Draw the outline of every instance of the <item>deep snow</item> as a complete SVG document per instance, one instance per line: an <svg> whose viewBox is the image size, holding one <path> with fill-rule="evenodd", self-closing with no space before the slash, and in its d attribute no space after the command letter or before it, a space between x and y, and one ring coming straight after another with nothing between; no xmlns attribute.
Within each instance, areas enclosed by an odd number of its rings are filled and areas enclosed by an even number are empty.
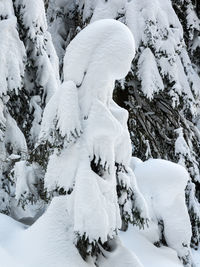
<svg viewBox="0 0 200 267"><path fill-rule="evenodd" d="M17 222L5 215L0 214L0 249L1 267L72 267L85 267L94 266L89 260L86 264L78 253L72 242L72 237L70 233L70 229L66 229L65 224L65 220L70 220L64 207L65 203L62 199L57 199L50 208L33 226L26 230L24 225ZM111 267L109 266L119 267L178 267L182 266L178 259L175 251L166 247L157 248L144 236L137 229L130 227L128 231L120 233L120 237L123 243L122 245L119 239L117 242L118 246L110 253L106 252L106 258L100 258L99 263L101 267ZM197 253L196 254L195 258L198 258Z"/></svg>

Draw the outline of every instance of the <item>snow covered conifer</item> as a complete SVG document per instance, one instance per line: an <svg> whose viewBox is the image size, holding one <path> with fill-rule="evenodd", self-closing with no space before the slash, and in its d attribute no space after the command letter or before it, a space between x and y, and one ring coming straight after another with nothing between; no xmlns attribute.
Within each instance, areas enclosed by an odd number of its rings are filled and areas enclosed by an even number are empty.
<svg viewBox="0 0 200 267"><path fill-rule="evenodd" d="M14 182L11 178L10 173L15 162L20 159L25 159L27 156L27 146L25 138L22 132L23 123L19 124L16 120L20 115L22 102L26 105L26 99L23 95L23 82L26 56L24 47L19 37L17 29L17 21L14 12L12 1L0 1L0 36L1 40L0 45L0 120L0 197L0 206L1 212L9 214L16 203L13 202L11 206L11 201L14 196Z"/></svg>
<svg viewBox="0 0 200 267"><path fill-rule="evenodd" d="M60 73L62 78L62 74L63 60L65 53L66 48L72 39L73 39L77 32L77 27L80 27L79 23L81 23L81 20L77 18L79 16L77 11L76 10L76 5L75 1L65 1L49 0L48 2L47 15L48 29L52 37L52 40L57 54L59 59L60 67Z"/></svg>
<svg viewBox="0 0 200 267"><path fill-rule="evenodd" d="M0 185L1 205L2 211L13 215L17 203L24 207L24 204L39 198L39 192L42 191L42 170L35 160L35 153L33 149L38 137L43 109L51 96L57 88L59 83L58 60L51 39L50 35L47 30L46 18L43 1L24 1L19 0L13 1L9 0L7 1L0 1L0 31L1 39L0 46L0 104L1 108L0 123L1 153L0 168L1 178ZM13 200L16 195L17 201Z"/></svg>
<svg viewBox="0 0 200 267"><path fill-rule="evenodd" d="M64 81L57 92L51 98L44 111L39 140L39 146L45 143L51 147L51 151L45 176L45 186L50 193L56 191L60 194L67 194L66 207L74 207L68 211L73 219L73 229L76 239L75 243L83 259L90 255L97 255L100 251L100 245L108 249L108 242L116 236L117 231L121 226L120 207L122 212L122 218L134 222L134 209L141 216L141 220L147 219L147 212L144 200L139 191L132 171L129 167L131 156L131 143L126 123L128 116L126 111L118 106L112 99L115 80L123 78L128 72L135 52L133 36L126 26L114 20L102 20L89 25L74 38L67 48L64 60ZM119 201L116 189L117 185L121 185L118 189ZM88 39L93 41L88 44Z"/></svg>
<svg viewBox="0 0 200 267"><path fill-rule="evenodd" d="M14 167L14 171L13 180L15 181L16 185L15 195L20 204L24 207L29 202L33 203L35 201L40 199L40 194L43 190L42 179L42 170L38 163L44 165L44 160L42 163L39 158L35 159L36 155L34 147L38 139L38 135L40 130L41 119L44 107L57 88L59 83L58 60L55 50L52 43L50 34L47 30L46 13L45 15L44 3L42 0L36 1L31 1L15 0L13 3L13 11L17 19L18 32L24 49L26 52L26 60L24 63L24 74L22 78L23 86L23 91L21 95L23 98L21 102L17 102L18 113L14 117L24 133L29 151L28 156L20 162ZM11 109L13 113L13 97L11 100Z"/></svg>
<svg viewBox="0 0 200 267"><path fill-rule="evenodd" d="M169 159L173 161L181 163L180 158L184 159L184 166L188 169L193 181L196 185L196 194L198 197L199 179L199 131L198 127L199 113L199 86L200 80L198 76L198 67L195 67L186 48L186 44L192 45L194 40L196 45L198 40L198 33L199 21L196 14L196 7L189 1L174 1L182 4L183 10L187 9L186 13L187 24L190 34L190 41L184 41L184 35L183 28L172 6L171 1L156 1L138 0L134 1L97 1L96 5L92 8L92 14L86 18L92 21L109 17L118 19L126 24L130 29L134 35L136 43L136 56L132 65L132 69L127 78L116 85L115 95L114 99L122 106L129 110L129 127L131 134L131 139L134 146L134 155L144 159L151 157ZM183 132L183 137L188 148L186 154L186 150L177 152L176 140L179 140L179 127ZM197 226L200 220L197 211L196 201L192 201L189 209L191 218L196 218L192 224ZM86 4L82 10L84 14L88 14L85 9L87 9ZM187 190L186 193L194 194L194 190ZM194 195L187 196L187 199L195 199ZM193 229L193 233L197 233L200 229Z"/></svg>
<svg viewBox="0 0 200 267"><path fill-rule="evenodd" d="M200 21L199 2L197 1L186 0L182 1L178 0L173 0L172 3L174 7L176 13L179 18L180 21L183 26L184 32L184 39L187 46L187 49L189 53L191 61L192 61L195 67L197 72L200 73L200 60L198 54L199 56L200 48Z"/></svg>
<svg viewBox="0 0 200 267"><path fill-rule="evenodd" d="M29 116L27 124L27 138L29 142L29 146L32 150L37 140L38 134L39 134L42 112L46 104L57 88L59 83L58 62L57 56L51 40L51 36L47 30L47 24L44 3L42 0L35 1L33 0L29 1L21 0L14 0L15 13L18 21L20 37L22 40L26 49L27 59L24 82L25 84L25 88L29 98Z"/></svg>

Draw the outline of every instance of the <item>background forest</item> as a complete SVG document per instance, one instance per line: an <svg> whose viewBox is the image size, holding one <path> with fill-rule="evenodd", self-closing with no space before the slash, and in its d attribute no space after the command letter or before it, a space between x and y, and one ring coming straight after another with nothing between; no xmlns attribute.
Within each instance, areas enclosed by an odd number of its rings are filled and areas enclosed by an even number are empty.
<svg viewBox="0 0 200 267"><path fill-rule="evenodd" d="M196 266L190 248L198 250L200 239L200 48L200 2L196 0L17 0L0 0L0 212L30 227L28 239L40 235L37 229L41 229L51 222L61 229L66 225L71 244L79 253L80 259L73 264L67 266L111 266L117 262L105 261L101 257L112 251L118 242L118 229L132 233L129 224L142 228L149 228L150 242L158 247L167 246L175 250L182 264L186 266ZM130 266L145 266L136 259ZM64 266L54 262L51 266Z"/></svg>

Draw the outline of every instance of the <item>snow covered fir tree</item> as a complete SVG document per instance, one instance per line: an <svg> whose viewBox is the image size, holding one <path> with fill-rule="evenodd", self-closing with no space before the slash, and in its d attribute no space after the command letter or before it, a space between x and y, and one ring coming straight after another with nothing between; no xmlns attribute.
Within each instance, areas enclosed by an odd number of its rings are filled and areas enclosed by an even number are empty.
<svg viewBox="0 0 200 267"><path fill-rule="evenodd" d="M200 12L199 1L185 0L33 0L0 0L0 213L0 267L111 267L161 267L200 266L200 151Z"/></svg>

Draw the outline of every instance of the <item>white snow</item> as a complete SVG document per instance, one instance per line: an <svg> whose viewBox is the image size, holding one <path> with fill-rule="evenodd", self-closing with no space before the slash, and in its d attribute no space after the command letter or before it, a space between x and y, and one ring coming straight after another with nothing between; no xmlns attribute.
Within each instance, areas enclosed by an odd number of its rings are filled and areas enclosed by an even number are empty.
<svg viewBox="0 0 200 267"><path fill-rule="evenodd" d="M83 117L88 116L89 109L94 98L100 100L104 105L108 105L111 100L114 87L114 80L124 78L130 69L132 60L135 54L135 49L133 37L131 33L127 27L121 23L114 20L108 20L101 20L91 24L81 31L71 42L67 47L64 62L64 81L71 80L78 86L79 103Z"/></svg>
<svg viewBox="0 0 200 267"><path fill-rule="evenodd" d="M150 159L150 160L137 164L134 170L137 180L139 188L145 199L150 213L151 220L157 225L159 221L163 221L164 226L163 233L168 246L176 250L179 257L184 258L190 257L190 253L191 227L190 221L185 201L185 190L187 183L190 179L189 175L183 167L177 164L168 161L157 159Z"/></svg>
<svg viewBox="0 0 200 267"><path fill-rule="evenodd" d="M25 50L23 44L20 39L16 27L16 19L13 15L8 19L0 21L0 35L1 39L0 46L0 59L1 57L0 64L0 96L7 95L7 91L15 91L16 94L18 94L18 90L22 88L22 78L24 75L24 68ZM0 4L2 5L3 0ZM1 10L0 13L1 15Z"/></svg>
<svg viewBox="0 0 200 267"><path fill-rule="evenodd" d="M94 101L91 108L85 129L83 137L85 139L90 158L92 159L94 156L97 164L100 158L101 162L101 165L108 169L112 174L114 170L115 157L116 153L115 149L115 145L118 139L122 137L122 128L119 122L115 118L109 110L103 103L98 100Z"/></svg>
<svg viewBox="0 0 200 267"><path fill-rule="evenodd" d="M12 0L6 0L8 1L1 0L0 3L0 13L1 15L4 19L13 17L14 13Z"/></svg>
<svg viewBox="0 0 200 267"><path fill-rule="evenodd" d="M81 130L80 115L78 100L77 89L75 85L72 81L68 81L63 83L60 87L55 93L48 103L44 111L42 123L39 138L40 142L46 140L52 142L52 135L54 135L54 130L58 130L61 136L65 138L68 143L80 136L82 129Z"/></svg>
<svg viewBox="0 0 200 267"><path fill-rule="evenodd" d="M56 267L94 267L90 258L87 262L84 262L73 245L73 240L71 218L69 215L65 197L54 198L54 199L46 213L31 227L26 230L24 225L20 224L7 216L0 214L0 233L1 235L0 244L1 267L5 267ZM142 234L136 228L130 227L128 231L119 233L122 242L117 238L113 243L111 252L102 251L105 257L100 257L98 261L99 267L111 267L109 266L119 267L181 267L182 265L178 259L175 251L166 247L157 248ZM198 264L199 255L196 251L195 258ZM66 229L66 221L70 223Z"/></svg>
<svg viewBox="0 0 200 267"><path fill-rule="evenodd" d="M119 207L117 202L116 187L116 179L114 175L107 177L103 179L90 169L90 165L89 158L86 157L87 153L87 150L82 149L79 167L76 178L75 190L74 194L74 229L82 234L86 233L90 241L98 240L99 237L104 242L107 240L108 236L113 237L115 234L115 230L121 228L121 220L119 212ZM93 212L95 207L95 213Z"/></svg>
<svg viewBox="0 0 200 267"><path fill-rule="evenodd" d="M179 260L175 251L167 247L163 246L159 248L153 245L152 242L147 239L143 234L141 234L139 230L130 226L128 231L126 232L121 232L120 234L120 238L121 238L124 245L129 249L134 252L137 257L140 260L143 267L179 267L183 266Z"/></svg>
<svg viewBox="0 0 200 267"><path fill-rule="evenodd" d="M8 114L10 113L6 113L5 115L6 121L6 125L5 138L4 140L5 144L10 145L10 146L12 149L14 154L16 154L20 153L23 159L27 157L27 146L25 138L23 134L17 125L16 121Z"/></svg>
<svg viewBox="0 0 200 267"><path fill-rule="evenodd" d="M76 145L72 145L66 149L65 149L60 153L59 153L55 150L53 154L50 156L45 177L45 186L50 192L58 187L60 188L63 187L68 193L68 190L72 189L74 185L75 180L75 176L77 171L80 154L79 146L77 143Z"/></svg>
<svg viewBox="0 0 200 267"><path fill-rule="evenodd" d="M40 31L45 32L47 29L47 25L45 13L44 4L43 0L36 0L38 1L32 0L16 0L15 3L16 6L21 6L22 8L23 20L24 26L25 24L28 29L27 35L32 39L32 40L37 39L38 42L42 41L42 38L39 40L37 36L38 31Z"/></svg>
<svg viewBox="0 0 200 267"><path fill-rule="evenodd" d="M143 92L148 98L152 99L154 94L155 93L164 90L164 85L161 76L160 76L155 58L150 48L145 48L141 54L141 55L138 62L138 77L141 81L141 88Z"/></svg>
<svg viewBox="0 0 200 267"><path fill-rule="evenodd" d="M56 267L87 267L95 267L90 258L85 263L72 243L74 242L72 217L70 215L70 208L71 201L66 202L66 197L55 197L44 215L40 218L39 218L35 224L26 230L25 227L7 216L0 214L0 231L1 235L0 244L0 248L1 264L4 264L3 267L36 267ZM111 252L105 255L106 258L101 257L99 260L99 266L104 267L111 266L108 264L114 264L115 267L124 267L124 263L128 263L127 267L141 267L136 257L121 244L120 240L117 240L114 244ZM66 222L68 222L68 226L66 228ZM65 203L69 203L68 207Z"/></svg>
<svg viewBox="0 0 200 267"><path fill-rule="evenodd" d="M23 195L27 195L31 194L37 196L37 190L35 186L38 182L39 178L38 176L39 173L36 174L35 168L36 170L37 166L36 164L28 164L28 162L24 161L20 161L16 163L15 162L14 171L14 179L16 183L16 186L15 197L18 202L20 198Z"/></svg>
<svg viewBox="0 0 200 267"><path fill-rule="evenodd" d="M104 267L116 266L117 267L144 267L141 263L141 262L135 254L130 250L132 250L132 246L129 251L124 245L119 238L116 238L113 243L113 245L111 242L111 252L104 251L102 248L102 250L104 257L101 256L99 260L98 261L99 266Z"/></svg>
<svg viewBox="0 0 200 267"><path fill-rule="evenodd" d="M177 135L177 138L175 142L175 153L178 157L179 161L177 162L184 167L186 167L186 159L193 163L193 165L194 167L189 169L190 173L194 178L197 181L199 181L200 179L199 165L195 157L196 156L194 150L192 142L189 142L189 139L187 144L185 137L184 139L184 137L183 128L181 127L175 130L175 131Z"/></svg>
<svg viewBox="0 0 200 267"><path fill-rule="evenodd" d="M61 86L59 93L60 94L57 112L57 117L58 121L57 126L57 130L58 128L62 137L67 136L68 140L71 137L76 136L80 136L81 130L80 117L80 113L78 103L78 96L77 89L74 83L72 82L64 82Z"/></svg>

